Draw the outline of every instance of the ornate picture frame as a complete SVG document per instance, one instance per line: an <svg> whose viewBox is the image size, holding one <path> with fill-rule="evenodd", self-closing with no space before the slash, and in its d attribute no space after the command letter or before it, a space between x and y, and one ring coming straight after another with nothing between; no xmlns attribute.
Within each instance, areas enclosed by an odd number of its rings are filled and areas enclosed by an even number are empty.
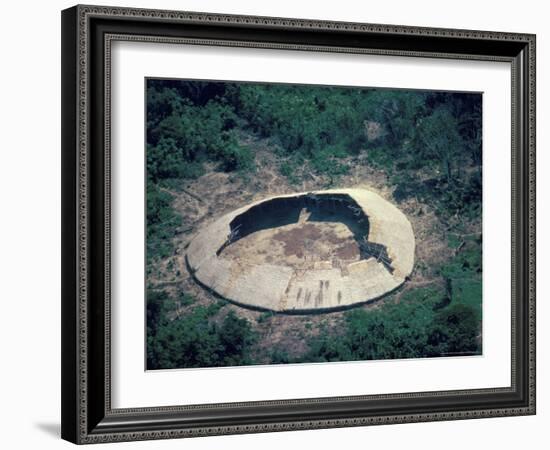
<svg viewBox="0 0 550 450"><path fill-rule="evenodd" d="M262 17L226 15L78 5L62 12L62 437L77 444L337 427L535 414L535 35L525 34ZM113 364L111 350L111 216L111 45L117 41L199 45L357 54L506 62L511 65L511 146L512 150L511 197L512 256L511 265L511 385L507 387L309 398L128 408L112 408L111 396Z"/></svg>

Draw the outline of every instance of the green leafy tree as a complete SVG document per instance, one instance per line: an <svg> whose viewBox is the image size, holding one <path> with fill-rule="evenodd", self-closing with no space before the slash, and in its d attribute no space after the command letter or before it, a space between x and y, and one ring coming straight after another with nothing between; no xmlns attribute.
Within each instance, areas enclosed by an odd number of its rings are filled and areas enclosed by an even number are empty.
<svg viewBox="0 0 550 450"><path fill-rule="evenodd" d="M172 249L172 242L177 228L181 223L181 217L175 212L171 206L173 198L171 194L161 189L154 183L148 181L147 186L147 239L146 243L148 260L169 256Z"/></svg>
<svg viewBox="0 0 550 450"><path fill-rule="evenodd" d="M426 350L427 356L447 356L475 354L479 352L479 344L480 322L474 309L466 304L454 304L439 311L429 329Z"/></svg>
<svg viewBox="0 0 550 450"><path fill-rule="evenodd" d="M210 319L220 310L220 305L198 306L190 310L184 315L171 319L154 320L154 315L158 314L159 302L153 297L150 307L148 304L148 321L151 316L151 327L148 336L148 365L149 369L170 368L205 367L240 365L251 364L250 349L256 338L250 324L246 319L237 317L234 312L229 312L220 325Z"/></svg>
<svg viewBox="0 0 550 450"><path fill-rule="evenodd" d="M464 149L464 143L459 133L457 120L447 107L439 107L434 110L432 114L422 119L418 128L418 143L420 155L426 158L432 159L438 162L445 176L448 183L452 183L456 176L456 172L460 166Z"/></svg>

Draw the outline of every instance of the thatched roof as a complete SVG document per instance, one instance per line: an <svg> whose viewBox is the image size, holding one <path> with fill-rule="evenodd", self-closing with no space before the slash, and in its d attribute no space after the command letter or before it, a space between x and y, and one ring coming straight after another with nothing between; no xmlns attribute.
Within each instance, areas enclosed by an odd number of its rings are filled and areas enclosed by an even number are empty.
<svg viewBox="0 0 550 450"><path fill-rule="evenodd" d="M410 222L398 208L374 192L364 189L336 189L309 193L299 193L268 198L250 204L223 216L198 232L189 245L187 252L187 262L196 279L203 285L228 300L245 306L282 312L318 312L340 309L379 298L400 286L413 269L415 240ZM350 263L345 269L333 267L329 262L321 262L307 270L298 270L283 263L275 264L255 264L248 262L244 257L237 261L223 258L220 249L228 245L228 237L232 235L231 225L238 216L263 203L267 204L274 199L291 198L306 195L310 196L342 195L349 196L368 218L368 242L384 246L391 263L391 271L383 261L374 257Z"/></svg>

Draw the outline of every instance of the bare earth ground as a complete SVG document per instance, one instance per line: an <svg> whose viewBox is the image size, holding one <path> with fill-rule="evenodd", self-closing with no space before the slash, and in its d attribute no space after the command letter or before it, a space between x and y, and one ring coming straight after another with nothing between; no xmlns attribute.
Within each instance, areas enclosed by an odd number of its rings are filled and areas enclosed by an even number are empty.
<svg viewBox="0 0 550 450"><path fill-rule="evenodd" d="M299 174L302 181L299 185L291 185L286 177L279 174L280 159L273 153L274 145L251 136L242 136L241 143L255 150L257 171L247 179L238 175L216 172L213 166L207 168L205 175L170 192L175 196L173 207L182 217L182 226L175 238L177 254L158 263L147 280L150 284L176 293L183 291L196 298L196 302L177 311L176 315L185 314L187 309L221 300L194 283L185 263L185 249L196 232L222 215L246 204L273 195L327 188L329 180L306 172ZM358 306L365 309L378 308L383 302L398 301L405 290L441 282L433 274L433 268L439 266L454 255L447 243L449 224L442 223L429 205L421 203L415 198L399 203L392 198L393 187L386 174L367 165L366 156L347 159L351 168L348 174L339 178L333 187L367 187L398 206L406 215L412 224L416 240L415 268L408 282L396 292L373 304ZM259 262L282 259L294 265L303 264L309 255L322 254L325 260L334 255L352 260L359 258L358 250L351 233L345 225L334 223L308 223L295 224L256 233L236 242L224 250L223 257L231 258L247 252L248 257ZM260 338L255 348L255 358L266 363L270 362L270 353L277 348L294 357L298 357L307 351L306 337L318 334L322 323L336 333L343 318L343 312L303 316L262 313L226 303L212 320L220 322L231 309L240 317L246 317L253 325ZM463 233L477 231L478 223L466 228Z"/></svg>
<svg viewBox="0 0 550 450"><path fill-rule="evenodd" d="M313 266L315 262L336 260L340 261L351 262L359 260L359 248L357 243L348 227L340 223L306 223L302 222L256 232L245 238L237 241L226 248L222 254L222 258L233 259L240 259L245 258L249 262L258 264L269 263L274 264L279 263L296 268L305 268Z"/></svg>

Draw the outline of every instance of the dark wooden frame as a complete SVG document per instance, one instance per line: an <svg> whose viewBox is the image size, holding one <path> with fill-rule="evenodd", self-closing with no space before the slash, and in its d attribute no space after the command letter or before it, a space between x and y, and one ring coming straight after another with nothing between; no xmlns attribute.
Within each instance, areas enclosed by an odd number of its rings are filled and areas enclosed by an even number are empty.
<svg viewBox="0 0 550 450"><path fill-rule="evenodd" d="M89 6L76 6L62 12L62 437L76 443L86 443L348 426L535 414L535 35L320 21ZM114 40L186 43L285 49L445 58L508 61L512 66L512 212L512 385L504 388L308 399L130 409L112 409L110 399L110 105L110 43Z"/></svg>

